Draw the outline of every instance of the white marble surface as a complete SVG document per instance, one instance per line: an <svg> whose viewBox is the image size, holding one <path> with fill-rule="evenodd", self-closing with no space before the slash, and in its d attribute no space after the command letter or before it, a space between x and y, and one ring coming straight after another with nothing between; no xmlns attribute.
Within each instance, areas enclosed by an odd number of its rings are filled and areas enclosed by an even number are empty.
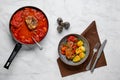
<svg viewBox="0 0 120 80"><path fill-rule="evenodd" d="M120 0L1 0L0 3L0 80L120 80L120 62L119 64L120 58L120 44L119 46L120 38ZM62 78L58 67L56 59L59 57L57 51L57 47L59 42L62 37L70 33L82 33L93 20L95 20L97 24L98 34L99 32L101 42L105 39L109 40L104 50L106 59L107 61L107 66L96 69L92 75L89 71L76 74ZM47 16L49 21L49 30L47 35L44 40L40 43L44 48L43 50L39 50L39 49L36 45L35 48L30 48L23 46L23 47L15 58L9 70L4 69L3 66L10 55L13 49L15 44L11 37L9 30L9 22L11 15L19 8L23 6L35 6L43 10ZM62 17L64 21L68 21L72 24L69 30L65 30L60 34L58 34L56 29L57 25L56 20L58 17Z"/></svg>

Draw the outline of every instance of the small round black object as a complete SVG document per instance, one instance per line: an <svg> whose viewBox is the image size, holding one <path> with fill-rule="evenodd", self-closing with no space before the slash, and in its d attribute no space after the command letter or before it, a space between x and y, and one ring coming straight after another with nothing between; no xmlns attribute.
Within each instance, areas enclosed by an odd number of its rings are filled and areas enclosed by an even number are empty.
<svg viewBox="0 0 120 80"><path fill-rule="evenodd" d="M62 26L58 26L57 29L58 32L61 33L63 29L63 27Z"/></svg>
<svg viewBox="0 0 120 80"><path fill-rule="evenodd" d="M67 29L70 27L70 23L68 22L64 22L64 28Z"/></svg>
<svg viewBox="0 0 120 80"><path fill-rule="evenodd" d="M60 18L57 18L57 22L60 26L63 21L62 18L58 17Z"/></svg>

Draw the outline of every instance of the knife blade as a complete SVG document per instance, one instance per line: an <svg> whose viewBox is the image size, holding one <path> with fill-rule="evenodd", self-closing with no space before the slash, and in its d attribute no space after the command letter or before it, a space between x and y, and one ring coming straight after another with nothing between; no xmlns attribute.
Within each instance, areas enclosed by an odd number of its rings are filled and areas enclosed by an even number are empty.
<svg viewBox="0 0 120 80"><path fill-rule="evenodd" d="M107 40L104 40L104 41L101 46L99 50L95 61L91 69L91 73L93 73L95 66L102 53L103 50L106 44Z"/></svg>

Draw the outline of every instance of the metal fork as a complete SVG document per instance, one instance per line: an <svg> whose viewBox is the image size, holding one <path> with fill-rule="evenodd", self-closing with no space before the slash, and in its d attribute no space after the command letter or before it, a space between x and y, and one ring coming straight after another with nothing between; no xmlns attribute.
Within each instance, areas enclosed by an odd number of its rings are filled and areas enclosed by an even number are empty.
<svg viewBox="0 0 120 80"><path fill-rule="evenodd" d="M100 45L100 43L98 41L94 47L93 52L93 54L88 65L87 64L86 70L89 70L90 68L90 66L94 56L98 49Z"/></svg>

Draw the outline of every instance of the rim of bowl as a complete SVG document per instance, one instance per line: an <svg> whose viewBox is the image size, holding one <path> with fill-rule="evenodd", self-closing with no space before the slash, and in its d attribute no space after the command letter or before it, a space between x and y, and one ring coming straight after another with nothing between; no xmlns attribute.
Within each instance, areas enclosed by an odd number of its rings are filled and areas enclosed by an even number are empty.
<svg viewBox="0 0 120 80"><path fill-rule="evenodd" d="M69 34L65 36L60 41L58 46L58 53L61 60L62 60L62 62L64 62L66 64L71 66L77 66L80 65L86 61L88 57L90 52L90 46L89 46L89 43L88 40L84 37L82 35L79 35L79 34L74 34L74 33L73 34ZM66 37L73 35L73 36L77 36L78 37L79 36L79 38L82 38L83 41L85 41L87 45L87 47L88 47L87 50L88 51L86 57L80 61L75 63L71 61L70 61L67 59L65 55L61 54L61 52L60 52L60 45L61 45L61 43L63 42L64 39L66 39ZM63 59L64 56L65 60ZM71 62L70 64L69 62ZM65 60L67 60L65 61ZM84 39L84 40L83 39Z"/></svg>

